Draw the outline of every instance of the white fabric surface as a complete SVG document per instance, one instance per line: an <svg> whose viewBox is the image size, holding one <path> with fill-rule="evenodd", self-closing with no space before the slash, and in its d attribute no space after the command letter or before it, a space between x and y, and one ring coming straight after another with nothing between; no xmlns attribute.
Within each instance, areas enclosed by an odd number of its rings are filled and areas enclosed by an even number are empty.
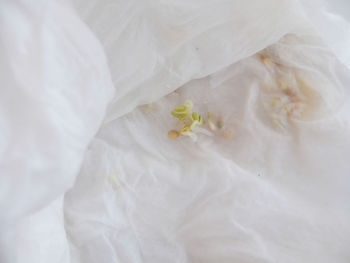
<svg viewBox="0 0 350 263"><path fill-rule="evenodd" d="M349 263L350 225L349 189L350 183L348 157L350 153L349 52L345 44L350 38L348 23L310 2L271 0L198 0L164 1L74 0L76 11L68 1L37 1L16 0L0 2L0 96L0 213L0 262L126 263L131 262L325 262ZM293 119L282 129L274 129L268 111L263 107L271 96L267 88L280 74L295 82L294 73L304 79L314 91L314 101L307 116ZM233 130L232 138L200 135L196 143L185 136L171 142L166 133L176 123L169 113L172 108L190 98L199 112L213 111L222 114L225 125ZM278 70L270 70L254 55L262 49L278 63ZM154 101L153 106L136 106Z"/></svg>
<svg viewBox="0 0 350 263"><path fill-rule="evenodd" d="M62 1L19 1L0 1L0 221L0 262L69 262L68 246L63 225L62 196L73 184L81 165L86 147L96 132L104 116L107 104L114 92L103 50L99 43L74 11L71 5ZM61 206L55 201L61 196Z"/></svg>
<svg viewBox="0 0 350 263"><path fill-rule="evenodd" d="M110 106L106 121L112 120L130 111L138 105L154 101L174 90L192 79L204 77L241 59L254 54L258 51L275 42L285 34L294 30L305 22L298 7L292 1L278 0L252 0L244 2L236 0L231 1L223 0L207 0L153 1L133 0L129 1L117 0L107 1L91 0L75 0L77 9L101 41L109 59L109 64L116 89L116 96Z"/></svg>
<svg viewBox="0 0 350 263"><path fill-rule="evenodd" d="M72 252L73 262L348 262L349 256L347 248L350 240L348 194L349 181L348 156L350 151L347 109L338 113L340 121L319 116L311 121L295 121L295 126L284 131L275 131L264 117L260 99L262 82L267 73L264 65L255 58L247 58L222 71L203 79L192 81L176 92L155 103L151 112L142 107L102 128L90 147L75 187L66 195L65 206L68 233L75 248ZM233 128L234 135L229 140L218 137L200 136L195 144L189 137L171 141L167 137L167 132L176 123L169 115L172 105L176 105L190 97L199 111L211 110L222 113L226 124ZM301 69L309 64L313 55L322 56L326 51L322 46L304 42L292 45L287 38L286 43L273 46L272 50L283 50L284 63L288 64L294 49L307 46L308 61L298 65ZM336 93L337 83L348 83L350 79L346 75L334 80L334 85L328 85L331 94ZM334 59L326 54L325 63L330 65ZM284 45L288 46L289 53L283 49Z"/></svg>
<svg viewBox="0 0 350 263"><path fill-rule="evenodd" d="M350 46L350 2L346 0L327 0L323 1L315 0L307 0L302 2L305 11L310 21L317 29L319 34L321 35L332 51L347 67L350 67L350 51L348 47ZM338 14L344 15L342 17Z"/></svg>

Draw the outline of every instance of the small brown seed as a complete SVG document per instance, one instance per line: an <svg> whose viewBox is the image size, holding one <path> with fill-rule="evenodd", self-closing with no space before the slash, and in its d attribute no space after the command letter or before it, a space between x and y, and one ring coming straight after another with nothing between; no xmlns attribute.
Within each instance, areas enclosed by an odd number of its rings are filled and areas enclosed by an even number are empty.
<svg viewBox="0 0 350 263"><path fill-rule="evenodd" d="M175 139L179 137L180 133L176 130L170 130L168 133L168 138L173 139Z"/></svg>
<svg viewBox="0 0 350 263"><path fill-rule="evenodd" d="M217 121L216 125L218 129L221 129L223 126L223 121L224 120L221 119L217 120Z"/></svg>
<svg viewBox="0 0 350 263"><path fill-rule="evenodd" d="M284 90L284 93L288 96L292 96L290 97L295 96L295 94L290 88L288 88Z"/></svg>

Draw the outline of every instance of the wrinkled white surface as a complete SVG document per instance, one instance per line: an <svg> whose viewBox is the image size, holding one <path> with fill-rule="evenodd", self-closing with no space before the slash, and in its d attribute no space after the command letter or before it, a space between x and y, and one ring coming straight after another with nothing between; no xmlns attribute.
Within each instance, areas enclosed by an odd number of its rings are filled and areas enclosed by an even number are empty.
<svg viewBox="0 0 350 263"><path fill-rule="evenodd" d="M330 48L338 58L340 60L348 67L350 67L350 49L348 48L350 45L350 2L346 0L326 0L322 1L318 0L306 0L301 2L310 21L317 29L319 33Z"/></svg>
<svg viewBox="0 0 350 263"><path fill-rule="evenodd" d="M47 1L24 1L0 1L0 234L0 262L64 262L62 258L55 255L68 254L64 251L67 246L62 220L56 218L55 214L63 216L62 206L51 203L66 192L73 184L80 167L87 145L97 130L104 116L106 107L114 92L102 48L93 35L81 21L70 5L63 2Z"/></svg>
<svg viewBox="0 0 350 263"><path fill-rule="evenodd" d="M78 263L108 262L334 262L345 263L349 261L350 217L348 190L350 185L348 156L350 150L349 131L349 70L339 62L349 65L344 41L349 38L347 22L342 21L340 33L330 33L323 27L340 28L340 23L320 22L328 16L322 11L303 5L317 31L313 31L299 6L293 1L270 0L260 1L212 0L192 1L74 1L80 18L66 1L16 1L0 2L1 91L0 174L0 262L71 262ZM263 88L270 74L254 54L267 47L280 63L301 72L322 99L322 106L308 120L296 120L284 130L274 130L262 106L264 102ZM169 113L172 107L188 98L192 99L196 110L220 112L234 134L229 140L219 137L199 136L197 143L185 137L172 142L167 137L167 131L175 126ZM97 135L91 139L101 123L109 100L109 111ZM156 100L153 108L134 107ZM89 25L96 37L85 27L80 17ZM76 179L74 187L62 197ZM116 92L113 98L112 79ZM84 157L81 172L77 172ZM104 59L103 48L109 62Z"/></svg>
<svg viewBox="0 0 350 263"><path fill-rule="evenodd" d="M264 65L255 58L248 58L207 78L193 81L153 105L153 110L142 107L103 127L92 143L86 157L83 168L73 189L66 195L65 204L67 230L74 246L72 253L73 262L173 262L345 262L349 261L348 246L350 240L348 195L349 183L349 165L346 156L350 155L349 124L348 109L341 110L338 114L339 119L318 117L312 121L295 121L294 126L284 131L274 130L266 119L261 116L263 110L259 96L262 92L262 85L267 73ZM175 126L175 121L169 114L173 105L181 103L191 97L198 112L212 111L221 113L227 126L233 129L233 138L199 136L197 143L186 137L172 141L167 138L167 131ZM305 67L316 57L323 56L324 61L339 71L329 77L328 89L331 94L337 93L337 89L350 81L349 77L341 74L342 68L327 52L323 46L311 41L293 44L293 38L271 48L276 51L288 46L288 51L281 53L289 59L281 59L286 64L291 63L290 55L301 48L308 52L306 63L299 62L300 68ZM306 75L313 75L305 69ZM323 84L316 81L315 86ZM318 70L323 67L314 66Z"/></svg>
<svg viewBox="0 0 350 263"><path fill-rule="evenodd" d="M107 1L89 0L75 0L77 9L101 41L109 59L109 64L116 90L116 96L110 106L106 121L112 120L132 110L135 106L153 101L167 94L192 79L200 78L208 75L258 51L275 42L285 34L294 30L305 22L301 16L300 11L292 1L280 0L252 0L244 2L237 0L205 0L153 1L133 0L129 1L117 0Z"/></svg>
<svg viewBox="0 0 350 263"><path fill-rule="evenodd" d="M1 145L0 210L7 212L0 218L5 221L21 216L25 213L47 204L56 198L72 185L80 164L85 148L98 128L109 99L114 95L105 63L104 55L97 41L80 21L70 6L53 3L45 3L33 5L24 1L5 1L0 8L1 51L2 57L0 61L1 87L0 105L1 123ZM13 192L31 194L25 198L18 198ZM78 29L81 34L75 34Z"/></svg>

